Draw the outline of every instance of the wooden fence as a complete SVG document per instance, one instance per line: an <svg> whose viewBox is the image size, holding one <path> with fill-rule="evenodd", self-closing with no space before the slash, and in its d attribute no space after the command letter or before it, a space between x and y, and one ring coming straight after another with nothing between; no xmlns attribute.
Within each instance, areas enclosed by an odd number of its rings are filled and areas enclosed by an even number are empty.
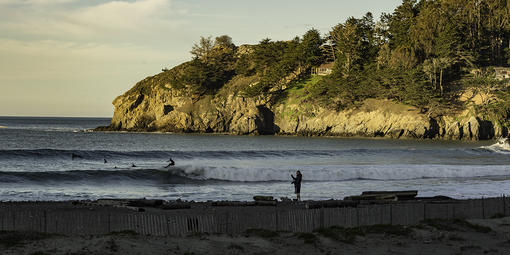
<svg viewBox="0 0 510 255"><path fill-rule="evenodd" d="M456 218L489 218L495 216L509 216L510 210L510 197L493 198L440 202L397 202L385 204L361 204L356 207L326 208L309 209L290 206L258 207L259 206L233 207L218 209L186 209L169 212L161 210L151 210L146 212L105 210L40 210L36 206L28 207L0 204L0 230L7 231L33 231L71 235L76 234L104 234L119 231L131 230L140 234L157 236L182 235L199 232L206 233L225 233L234 235L242 233L248 229L266 229L275 231L310 232L318 228L334 226L353 227L379 224L414 225L425 219L439 218L443 219Z"/></svg>

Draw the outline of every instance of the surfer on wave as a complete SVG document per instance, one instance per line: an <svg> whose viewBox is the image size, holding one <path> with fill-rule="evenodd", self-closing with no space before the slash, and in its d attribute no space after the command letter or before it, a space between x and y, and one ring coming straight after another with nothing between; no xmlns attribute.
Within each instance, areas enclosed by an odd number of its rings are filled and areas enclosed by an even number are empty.
<svg viewBox="0 0 510 255"><path fill-rule="evenodd" d="M169 159L170 163L164 168L167 168L171 166L174 166L175 164L174 160L171 158Z"/></svg>

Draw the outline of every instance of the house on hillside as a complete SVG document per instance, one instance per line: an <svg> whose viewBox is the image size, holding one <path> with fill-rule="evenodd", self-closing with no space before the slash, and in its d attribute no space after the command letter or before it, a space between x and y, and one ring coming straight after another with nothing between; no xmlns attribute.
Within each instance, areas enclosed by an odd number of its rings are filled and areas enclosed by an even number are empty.
<svg viewBox="0 0 510 255"><path fill-rule="evenodd" d="M510 67L494 67L496 77L495 78L499 80L510 79Z"/></svg>
<svg viewBox="0 0 510 255"><path fill-rule="evenodd" d="M313 67L311 70L311 74L314 75L319 75L323 76L328 75L332 73L333 66L333 62L329 62L331 63L326 63L319 65L321 66Z"/></svg>

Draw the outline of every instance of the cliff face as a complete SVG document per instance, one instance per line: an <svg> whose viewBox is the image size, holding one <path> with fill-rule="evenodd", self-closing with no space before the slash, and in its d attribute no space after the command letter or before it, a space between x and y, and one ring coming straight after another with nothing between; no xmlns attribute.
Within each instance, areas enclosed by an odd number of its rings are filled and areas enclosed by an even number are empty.
<svg viewBox="0 0 510 255"><path fill-rule="evenodd" d="M277 103L269 98L250 98L239 96L233 83L226 84L217 94L199 97L188 95L179 90L172 89L170 85L156 75L140 82L132 89L114 100L115 112L109 130L184 132L246 134L322 135L406 138L423 138L469 140L490 139L507 135L507 129L494 122L481 120L473 111L467 110L454 116L429 117L413 107L397 104L391 101L370 99L365 101L363 105L355 110L333 111L294 99L286 99Z"/></svg>

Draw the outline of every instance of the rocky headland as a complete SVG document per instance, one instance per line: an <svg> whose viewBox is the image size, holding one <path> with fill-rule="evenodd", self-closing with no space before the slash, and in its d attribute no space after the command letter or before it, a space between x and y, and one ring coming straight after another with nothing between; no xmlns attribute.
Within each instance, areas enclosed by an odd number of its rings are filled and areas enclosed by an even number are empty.
<svg viewBox="0 0 510 255"><path fill-rule="evenodd" d="M117 98L113 102L115 109L113 118L110 126L98 128L98 130L148 132L222 133L240 135L294 135L317 136L344 136L432 139L469 140L492 139L507 135L507 128L495 120L490 120L476 113L475 106L481 103L477 95L465 93L463 100L467 106L462 110L446 115L431 116L430 112L423 113L419 108L383 99L368 99L356 108L338 111L308 103L302 95L301 89L283 87L284 99L281 92L270 96L247 97L241 94L239 88L243 86L249 86L257 82L256 77L235 77L226 84L214 95L191 95L185 91L173 88L166 71L138 82L136 86Z"/></svg>

